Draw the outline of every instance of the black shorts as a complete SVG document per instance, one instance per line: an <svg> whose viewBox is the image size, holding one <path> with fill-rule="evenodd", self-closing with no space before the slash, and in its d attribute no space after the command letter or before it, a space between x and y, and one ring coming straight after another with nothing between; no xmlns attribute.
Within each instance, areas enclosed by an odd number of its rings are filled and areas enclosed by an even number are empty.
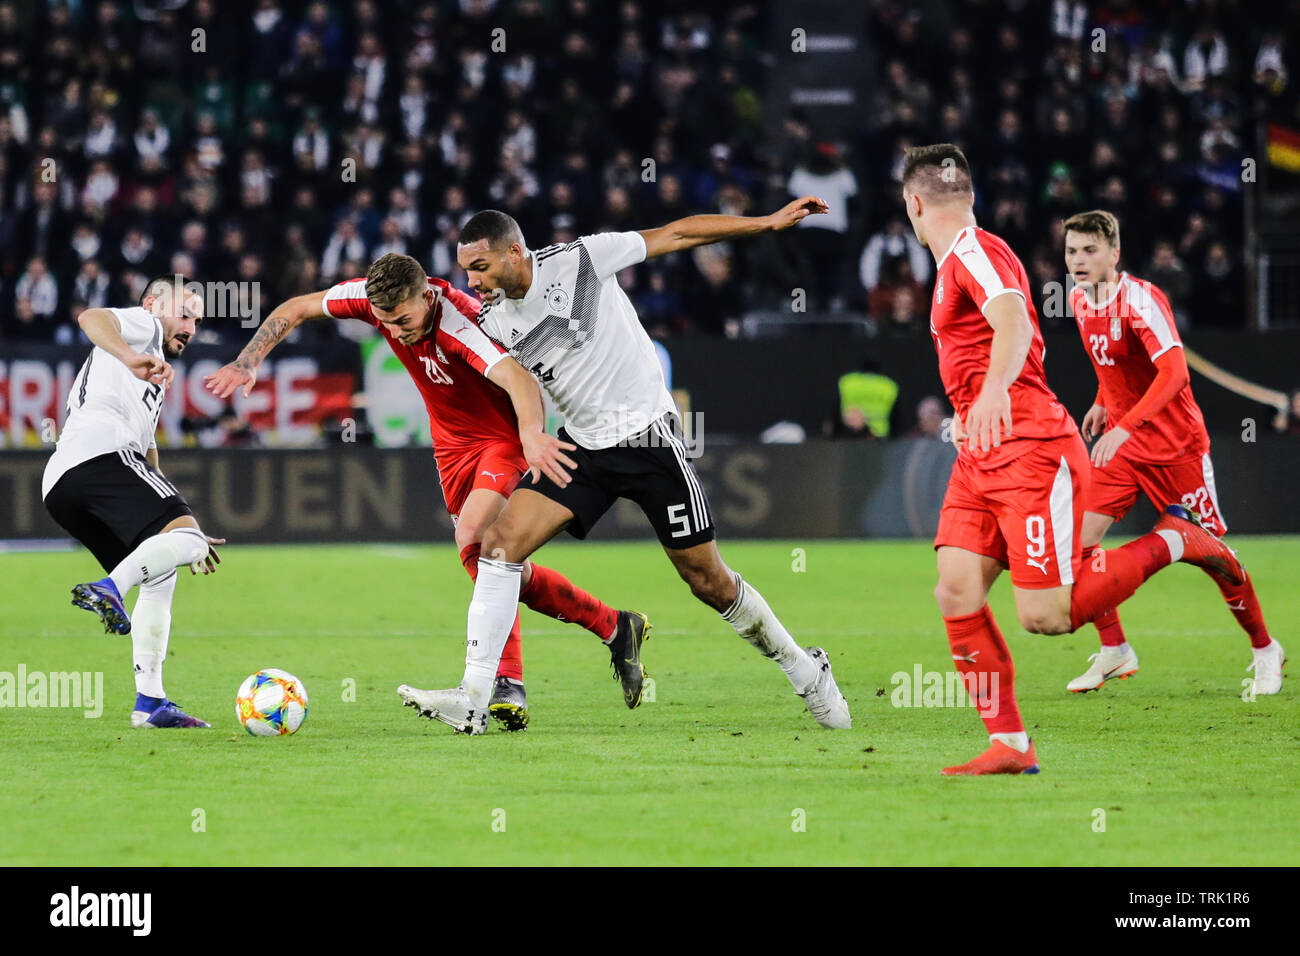
<svg viewBox="0 0 1300 956"><path fill-rule="evenodd" d="M91 551L106 571L112 571L140 542L156 533L177 517L193 515L189 505L173 485L136 452L123 450L95 457L71 468L60 477L45 499L45 507L56 522Z"/></svg>
<svg viewBox="0 0 1300 956"><path fill-rule="evenodd" d="M566 529L576 538L583 539L618 498L627 498L638 504L651 523L662 546L679 550L714 540L715 530L708 501L698 476L687 456L676 415L668 414L642 432L611 448L593 450L580 447L566 454L577 463L568 486L561 488L543 474L536 484L522 483L519 488L535 491L569 509L575 516ZM562 441L577 444L562 427L557 434Z"/></svg>

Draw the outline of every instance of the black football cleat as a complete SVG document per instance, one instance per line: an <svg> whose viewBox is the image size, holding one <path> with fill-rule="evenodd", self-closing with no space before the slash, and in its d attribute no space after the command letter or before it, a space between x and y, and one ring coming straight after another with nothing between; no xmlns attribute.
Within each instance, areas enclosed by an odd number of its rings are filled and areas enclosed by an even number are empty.
<svg viewBox="0 0 1300 956"><path fill-rule="evenodd" d="M495 681L494 693L489 704L489 712L492 717L500 722L503 730L512 732L526 729L529 721L525 687L523 683L503 676L498 676Z"/></svg>
<svg viewBox="0 0 1300 956"><path fill-rule="evenodd" d="M641 645L648 637L651 626L644 613L633 611L619 611L615 635L609 642L614 678L621 682L624 700L630 710L640 705L646 672L640 660Z"/></svg>

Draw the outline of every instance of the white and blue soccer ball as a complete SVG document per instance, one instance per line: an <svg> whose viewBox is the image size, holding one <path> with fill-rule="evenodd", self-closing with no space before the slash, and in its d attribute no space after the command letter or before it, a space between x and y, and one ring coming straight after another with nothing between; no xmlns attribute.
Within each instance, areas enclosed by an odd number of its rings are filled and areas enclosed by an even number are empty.
<svg viewBox="0 0 1300 956"><path fill-rule="evenodd" d="M236 704L236 714L240 723L248 733L255 736L268 737L293 734L303 725L308 711L308 694L302 682L293 675L281 669L267 668L250 675L239 688Z"/></svg>

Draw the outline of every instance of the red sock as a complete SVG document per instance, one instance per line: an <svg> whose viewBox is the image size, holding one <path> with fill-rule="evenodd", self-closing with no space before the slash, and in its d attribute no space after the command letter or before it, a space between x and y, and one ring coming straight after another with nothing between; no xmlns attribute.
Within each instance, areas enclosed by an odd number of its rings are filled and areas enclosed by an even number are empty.
<svg viewBox="0 0 1300 956"><path fill-rule="evenodd" d="M1241 586L1232 586L1216 580L1227 605L1242 628L1249 636L1252 647L1259 648L1268 645L1271 641L1251 579L1248 574L1245 581Z"/></svg>
<svg viewBox="0 0 1300 956"><path fill-rule="evenodd" d="M523 678L521 636L521 626L518 612L516 614L513 625L503 650L496 676L509 678L522 682ZM461 561L472 580L477 580L478 561L480 554L480 544L474 542L460 551Z"/></svg>
<svg viewBox="0 0 1300 956"><path fill-rule="evenodd" d="M590 631L603 641L613 636L617 625L617 611L574 584L557 571L533 563L531 578L521 589L520 601L533 610L560 620L576 623Z"/></svg>
<svg viewBox="0 0 1300 956"><path fill-rule="evenodd" d="M1169 546L1159 534L1151 532L1118 548L1106 550L1096 549L1090 559L1082 562L1080 574L1071 591L1071 627L1072 631L1112 610L1133 594L1142 583L1159 570L1171 564Z"/></svg>
<svg viewBox="0 0 1300 956"><path fill-rule="evenodd" d="M516 681L523 682L521 630L519 614L517 612L512 627L502 653L496 676L510 678Z"/></svg>
<svg viewBox="0 0 1300 956"><path fill-rule="evenodd" d="M1102 647L1117 647L1125 643L1125 636L1120 622L1117 607L1095 616L1092 622L1097 629ZM1102 549L1098 545L1090 548L1084 548L1082 556L1084 564L1089 564Z"/></svg>
<svg viewBox="0 0 1300 956"><path fill-rule="evenodd" d="M969 695L975 703L989 734L1024 732L1014 693L1014 667L1009 650L989 608L986 604L980 611L968 615L944 618L954 666L962 676Z"/></svg>

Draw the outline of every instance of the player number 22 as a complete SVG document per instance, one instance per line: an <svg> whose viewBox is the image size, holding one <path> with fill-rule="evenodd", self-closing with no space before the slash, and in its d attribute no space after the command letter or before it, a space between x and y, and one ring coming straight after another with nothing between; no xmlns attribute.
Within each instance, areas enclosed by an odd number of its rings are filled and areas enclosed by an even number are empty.
<svg viewBox="0 0 1300 956"><path fill-rule="evenodd" d="M1109 342L1109 338L1105 335L1089 335L1092 355L1097 364L1103 366L1112 366L1116 363L1107 353Z"/></svg>

